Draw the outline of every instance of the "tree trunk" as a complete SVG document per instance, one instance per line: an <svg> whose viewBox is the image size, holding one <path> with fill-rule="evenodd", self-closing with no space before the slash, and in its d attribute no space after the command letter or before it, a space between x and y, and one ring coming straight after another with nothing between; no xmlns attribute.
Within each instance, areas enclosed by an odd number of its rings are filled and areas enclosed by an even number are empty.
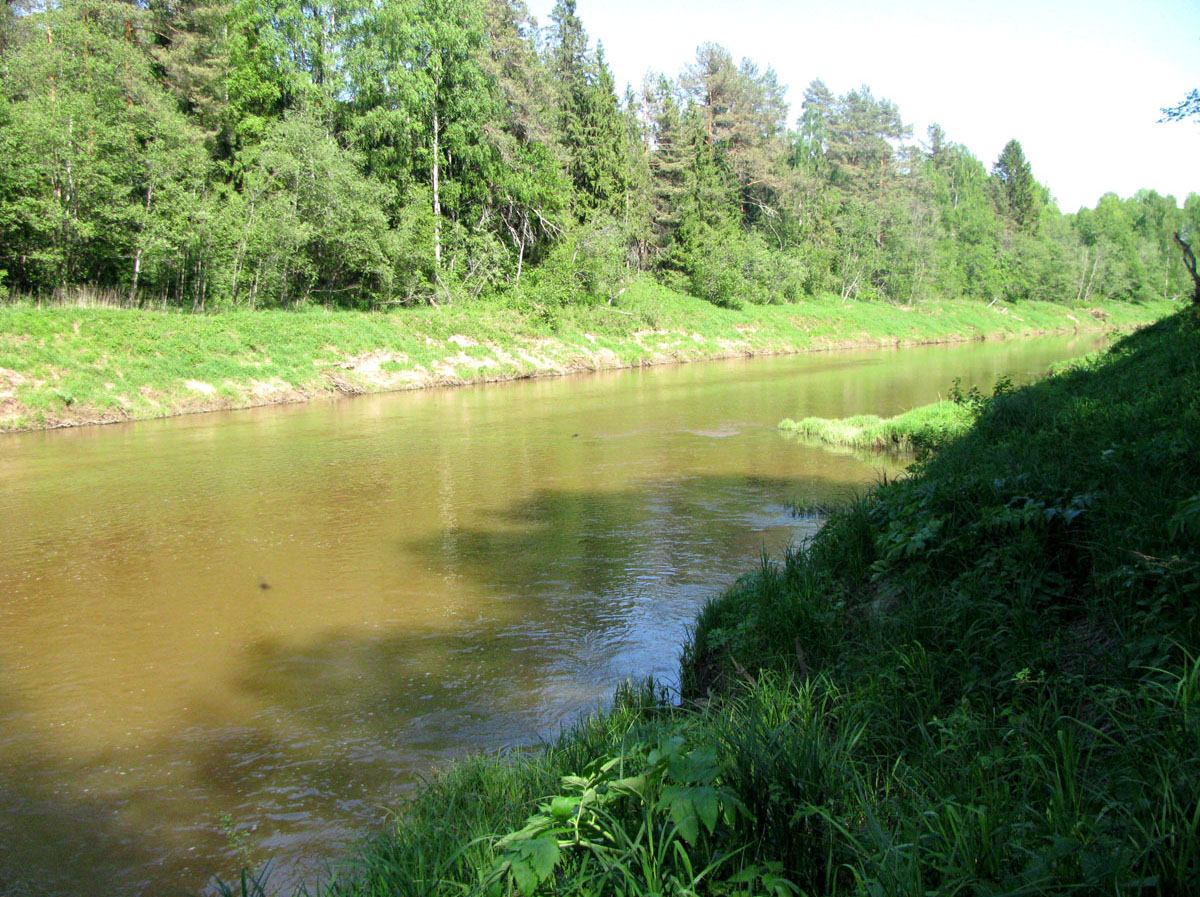
<svg viewBox="0 0 1200 897"><path fill-rule="evenodd" d="M140 244L136 250L134 262L132 280L128 298L128 304L133 305L135 300L139 279L143 249ZM145 196L144 209L144 213L148 219L151 203L153 188L153 181L147 187ZM139 229L139 237L140 235L144 224Z"/></svg>
<svg viewBox="0 0 1200 897"><path fill-rule="evenodd" d="M1093 263L1087 281L1083 299L1086 304L1090 299L1090 294L1093 284L1095 275L1100 257L1100 248L1097 246L1093 259Z"/></svg>
<svg viewBox="0 0 1200 897"><path fill-rule="evenodd" d="M432 169L431 173L433 206L433 233L435 269L440 271L441 265L441 210L439 188L440 162L439 135L439 117L437 109L436 88L435 93L432 126Z"/></svg>
<svg viewBox="0 0 1200 897"><path fill-rule="evenodd" d="M1195 305L1200 306L1200 274L1197 270L1197 261L1193 251L1189 244L1183 239L1181 233L1177 233L1173 236L1181 248L1184 263L1194 282L1194 290L1191 302Z"/></svg>
<svg viewBox="0 0 1200 897"><path fill-rule="evenodd" d="M136 296L140 271L142 255L143 251L141 245L136 249L133 270L133 274L130 288L127 300L128 305L133 306Z"/></svg>
<svg viewBox="0 0 1200 897"><path fill-rule="evenodd" d="M523 259L525 246L527 226L527 216L522 212L522 220L519 246L518 263L516 274L516 282L519 283L521 277L523 265Z"/></svg>

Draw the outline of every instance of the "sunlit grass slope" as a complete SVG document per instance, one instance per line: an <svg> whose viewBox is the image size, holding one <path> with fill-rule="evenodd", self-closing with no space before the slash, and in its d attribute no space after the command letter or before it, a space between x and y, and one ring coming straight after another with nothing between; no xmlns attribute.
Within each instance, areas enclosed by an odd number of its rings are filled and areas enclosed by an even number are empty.
<svg viewBox="0 0 1200 897"><path fill-rule="evenodd" d="M1125 339L1109 352L1044 381L982 402L975 426L928 456L908 477L885 484L835 514L814 541L762 566L704 608L683 658L684 705L677 708L650 687L626 689L609 713L589 719L546 750L514 758L474 758L438 775L323 893L334 895L593 894L899 895L958 894L1193 894L1200 876L1200 313L1189 309Z"/></svg>
<svg viewBox="0 0 1200 897"><path fill-rule="evenodd" d="M349 394L739 355L790 352L841 346L966 339L1081 329L1129 328L1169 313L1170 305L1109 304L1082 309L1047 303L987 307L969 302L938 303L913 308L826 299L790 305L723 309L644 280L634 283L614 306L515 307L492 301L382 313L303 311L233 311L207 315L97 307L0 306L0 430L105 422Z"/></svg>

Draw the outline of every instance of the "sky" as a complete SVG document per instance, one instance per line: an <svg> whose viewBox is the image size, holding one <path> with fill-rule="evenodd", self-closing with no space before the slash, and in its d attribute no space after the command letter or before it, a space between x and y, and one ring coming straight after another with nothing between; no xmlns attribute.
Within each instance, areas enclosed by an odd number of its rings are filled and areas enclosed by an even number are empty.
<svg viewBox="0 0 1200 897"><path fill-rule="evenodd" d="M875 95L895 101L918 141L934 121L942 125L949 140L964 145L990 168L1008 139L1020 140L1036 178L1047 186L1065 213L1093 205L1106 191L1127 197L1146 187L1181 200L1200 189L1200 120L1160 124L1161 107L1175 105L1200 84L1200 0L991 2L932 0L741 0L577 0L577 10L593 42L600 40L619 87L639 88L648 70L676 76L703 42L721 43L738 60L749 57L762 69L771 66L789 90L792 124L799 115L804 87L818 77L839 95L866 83ZM547 25L554 0L526 0L541 26Z"/></svg>

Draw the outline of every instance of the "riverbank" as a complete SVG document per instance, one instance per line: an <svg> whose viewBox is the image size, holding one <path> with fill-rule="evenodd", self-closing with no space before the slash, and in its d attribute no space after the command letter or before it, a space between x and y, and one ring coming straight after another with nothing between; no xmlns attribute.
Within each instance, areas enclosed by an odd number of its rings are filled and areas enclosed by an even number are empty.
<svg viewBox="0 0 1200 897"><path fill-rule="evenodd" d="M648 686L623 690L611 711L586 721L546 750L517 758L477 757L438 775L323 893L331 895L534 893L922 894L935 893L1188 893L1200 874L1200 612L1200 312L1189 308L1121 341L1113 350L1043 381L981 402L975 426L939 449L908 477L882 485L835 516L813 541L762 567L704 608L682 661L683 707Z"/></svg>
<svg viewBox="0 0 1200 897"><path fill-rule="evenodd" d="M898 345L1081 331L1128 330L1170 313L1172 304L1103 303L1079 309L1051 303L993 304L947 302L914 307L824 299L788 305L723 309L643 280L633 284L614 307L605 305L522 309L487 303L375 313L315 311L236 311L207 315L108 308L0 306L0 432L105 423L358 394L737 356L789 353L856 346Z"/></svg>

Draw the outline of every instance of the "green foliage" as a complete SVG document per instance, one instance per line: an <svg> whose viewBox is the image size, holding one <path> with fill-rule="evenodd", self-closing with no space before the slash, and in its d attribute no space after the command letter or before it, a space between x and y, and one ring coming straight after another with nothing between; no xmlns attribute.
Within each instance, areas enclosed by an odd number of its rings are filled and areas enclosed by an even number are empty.
<svg viewBox="0 0 1200 897"><path fill-rule="evenodd" d="M243 191L226 207L233 219L231 230L239 235L229 301L250 306L302 304L315 300L345 305L369 303L373 297L390 298L392 281L394 240L380 207L383 188L360 175L355 154L340 147L311 117L299 113L280 120L263 133L261 142L241 155Z"/></svg>
<svg viewBox="0 0 1200 897"><path fill-rule="evenodd" d="M703 849L726 834L747 811L734 792L720 782L721 769L712 746L687 748L684 736L677 734L658 740L653 746L639 743L624 747L618 756L594 760L583 774L563 777L561 792L546 799L520 829L501 837L495 845L500 857L485 881L509 881L521 894L533 895L556 874L581 892L693 893L705 879L715 880L730 858Z"/></svg>
<svg viewBox="0 0 1200 897"><path fill-rule="evenodd" d="M587 35L577 14L574 0L558 0L551 14L550 67L558 82L558 122L562 144L569 158L567 171L574 188L575 201L581 217L597 211L613 214L620 212L626 204L627 176L625 125L621 116L612 76L600 47L589 54Z"/></svg>
<svg viewBox="0 0 1200 897"><path fill-rule="evenodd" d="M125 284L143 266L187 251L196 207L202 203L205 164L199 145L199 134L160 92L146 55L136 42L116 36L142 19L140 12L120 3L64 4L42 15L40 35L26 33L7 65L2 83L7 120L0 136L4 160L0 174L0 238L10 277L21 290L45 291L75 283Z"/></svg>
<svg viewBox="0 0 1200 897"><path fill-rule="evenodd" d="M522 288L522 292L538 305L545 307L568 305L574 303L602 302L611 305L624 290L631 275L626 264L627 244L623 230L617 222L603 215L597 215L583 223L570 227Z"/></svg>
<svg viewBox="0 0 1200 897"><path fill-rule="evenodd" d="M7 8L0 26L0 249L11 290L40 297L83 291L124 294L126 304L163 303L193 308L314 302L352 307L430 304L513 293L540 265L552 268L528 287L585 302L613 291L604 285L566 288L570 279L612 285L645 270L718 306L801 301L833 291L845 299L911 305L934 299L1092 301L1097 298L1136 302L1196 294L1188 262L1200 231L1172 197L1109 198L1074 218L1061 216L1013 140L988 175L981 163L938 128L927 151L915 147L899 109L864 86L837 97L819 80L806 89L796 132L787 133L786 91L774 72L707 42L677 77L653 76L641 95L619 100L601 46L592 46L573 0L560 0L542 36L521 0L191 0L132 4L118 0L66 0L53 4ZM596 256L576 251L580 230L608 232L617 221L623 252L598 252L622 273L562 272L563 259Z"/></svg>

